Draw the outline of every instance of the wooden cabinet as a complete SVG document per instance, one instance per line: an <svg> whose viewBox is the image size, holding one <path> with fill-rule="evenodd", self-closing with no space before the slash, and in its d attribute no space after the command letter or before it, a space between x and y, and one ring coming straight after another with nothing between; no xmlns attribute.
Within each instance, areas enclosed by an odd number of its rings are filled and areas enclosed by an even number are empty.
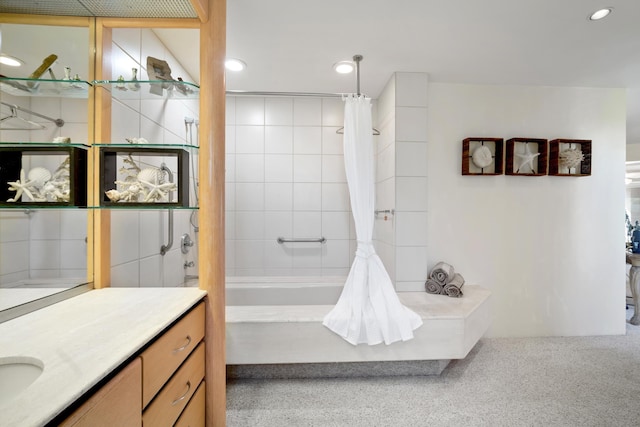
<svg viewBox="0 0 640 427"><path fill-rule="evenodd" d="M180 425L203 426L205 418L205 389L204 385L205 367L204 325L205 317L204 303L200 303L169 329L162 334L145 350L88 399L59 425L66 427L110 427L149 426L153 427L174 426L178 420Z"/></svg>
<svg viewBox="0 0 640 427"><path fill-rule="evenodd" d="M142 391L142 364L140 358L136 358L123 369L112 379L85 402L64 421L59 425L63 427L110 427L114 426L127 427L141 426L141 406L139 397Z"/></svg>

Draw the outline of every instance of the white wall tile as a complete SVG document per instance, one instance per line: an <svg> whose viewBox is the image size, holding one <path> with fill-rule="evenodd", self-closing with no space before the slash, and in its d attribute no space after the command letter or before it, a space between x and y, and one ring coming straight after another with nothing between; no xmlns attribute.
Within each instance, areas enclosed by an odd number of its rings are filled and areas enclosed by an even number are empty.
<svg viewBox="0 0 640 427"><path fill-rule="evenodd" d="M225 151L227 154L231 153L235 153L236 147L235 141L236 129L235 125L226 125L225 128Z"/></svg>
<svg viewBox="0 0 640 427"><path fill-rule="evenodd" d="M137 28L114 28L112 31L112 39L113 43L118 45L121 49L129 55L140 65L141 59L141 29ZM144 80L139 74L138 76L139 80ZM146 61L144 65L146 68Z"/></svg>
<svg viewBox="0 0 640 427"><path fill-rule="evenodd" d="M396 105L402 107L427 107L428 74L424 73L418 73L396 72L395 76L396 96Z"/></svg>
<svg viewBox="0 0 640 427"><path fill-rule="evenodd" d="M181 252L177 247L176 249L169 251L162 259L163 267L162 272L163 278L162 287L179 287L184 285L184 277L185 271L183 267L183 260Z"/></svg>
<svg viewBox="0 0 640 427"><path fill-rule="evenodd" d="M336 127L322 127L322 154L334 154L343 155L343 134L337 134L336 131L340 128Z"/></svg>
<svg viewBox="0 0 640 427"><path fill-rule="evenodd" d="M396 141L427 141L427 108L423 107L396 107Z"/></svg>
<svg viewBox="0 0 640 427"><path fill-rule="evenodd" d="M264 195L265 183L237 183L236 186L236 211L251 210L255 211L260 210L264 210Z"/></svg>
<svg viewBox="0 0 640 427"><path fill-rule="evenodd" d="M395 282L395 255L394 246L383 242L378 241L375 243L376 251L378 255L382 261L388 274L393 282Z"/></svg>
<svg viewBox="0 0 640 427"><path fill-rule="evenodd" d="M227 182L225 185L225 211L232 211L236 209L235 203L236 197L236 184Z"/></svg>
<svg viewBox="0 0 640 427"><path fill-rule="evenodd" d="M265 268L270 270L279 269L291 269L293 266L293 262L292 249L288 248L286 245L280 244L275 240L268 240L264 242L265 264Z"/></svg>
<svg viewBox="0 0 640 427"><path fill-rule="evenodd" d="M350 225L350 212L322 212L322 235L328 239L338 239L342 240L350 238L349 223Z"/></svg>
<svg viewBox="0 0 640 427"><path fill-rule="evenodd" d="M244 97L236 97L236 125L265 125L265 103L264 98Z"/></svg>
<svg viewBox="0 0 640 427"><path fill-rule="evenodd" d="M60 212L60 239L85 239L87 236L87 212L84 210L66 210Z"/></svg>
<svg viewBox="0 0 640 427"><path fill-rule="evenodd" d="M347 181L345 171L344 159L342 155L322 155L322 182L328 183L333 182L339 182L343 183Z"/></svg>
<svg viewBox="0 0 640 427"><path fill-rule="evenodd" d="M396 211L427 211L427 177L396 177Z"/></svg>
<svg viewBox="0 0 640 427"><path fill-rule="evenodd" d="M322 206L322 202L321 183L299 183L297 182L293 184L293 207L294 211L320 211Z"/></svg>
<svg viewBox="0 0 640 427"><path fill-rule="evenodd" d="M396 176L427 176L427 163L428 143L418 142L396 142Z"/></svg>
<svg viewBox="0 0 640 427"><path fill-rule="evenodd" d="M266 154L264 167L265 171L264 178L265 182L293 182L293 156L289 154Z"/></svg>
<svg viewBox="0 0 640 427"><path fill-rule="evenodd" d="M298 238L317 238L321 237L321 212L294 212L293 219L293 237Z"/></svg>
<svg viewBox="0 0 640 427"><path fill-rule="evenodd" d="M39 210L31 214L30 221L30 236L31 240L56 239L60 239L60 211L54 210Z"/></svg>
<svg viewBox="0 0 640 427"><path fill-rule="evenodd" d="M132 211L119 211L113 210L111 213L111 263L112 267L123 263L130 262L137 259L139 255L139 231L138 212Z"/></svg>
<svg viewBox="0 0 640 427"><path fill-rule="evenodd" d="M87 247L84 240L62 240L59 245L60 257L60 263L59 268L64 269L86 269L87 265Z"/></svg>
<svg viewBox="0 0 640 427"><path fill-rule="evenodd" d="M322 268L348 268L350 264L349 261L349 251L350 249L349 240L337 240L329 239L324 243L326 251L322 254Z"/></svg>
<svg viewBox="0 0 640 427"><path fill-rule="evenodd" d="M321 182L322 178L321 172L322 164L322 159L321 155L293 155L293 178L294 182Z"/></svg>
<svg viewBox="0 0 640 427"><path fill-rule="evenodd" d="M347 184L333 183L326 184L322 184L322 211L349 211L350 207L349 196Z"/></svg>
<svg viewBox="0 0 640 427"><path fill-rule="evenodd" d="M395 215L387 214L387 220L384 220L385 214L379 214L376 218L374 225L374 239L391 245L395 244L395 224L396 220Z"/></svg>
<svg viewBox="0 0 640 427"><path fill-rule="evenodd" d="M339 98L322 98L322 126L335 126L340 127L344 125L344 101Z"/></svg>
<svg viewBox="0 0 640 427"><path fill-rule="evenodd" d="M235 182L236 178L236 164L235 162L236 158L236 154L225 154L225 182Z"/></svg>
<svg viewBox="0 0 640 427"><path fill-rule="evenodd" d="M159 255L152 256L140 259L139 266L139 287L162 287L163 282L162 279L162 270L163 272L162 263L163 257Z"/></svg>
<svg viewBox="0 0 640 427"><path fill-rule="evenodd" d="M294 154L322 154L322 127L302 127L298 126L293 128L293 146Z"/></svg>
<svg viewBox="0 0 640 427"><path fill-rule="evenodd" d="M227 211L225 214L225 238L227 241L235 239L235 212L231 212Z"/></svg>
<svg viewBox="0 0 640 427"><path fill-rule="evenodd" d="M398 246L396 249L396 282L405 281L426 281L428 273L427 262L427 246L416 246L404 247Z"/></svg>
<svg viewBox="0 0 640 427"><path fill-rule="evenodd" d="M245 268L264 269L264 240L248 241L237 240L235 243L235 269L241 269Z"/></svg>
<svg viewBox="0 0 640 427"><path fill-rule="evenodd" d="M264 153L264 126L236 126L236 153L252 154L260 154Z"/></svg>
<svg viewBox="0 0 640 427"><path fill-rule="evenodd" d="M265 159L263 154L236 154L236 182L264 182L265 176Z"/></svg>
<svg viewBox="0 0 640 427"><path fill-rule="evenodd" d="M293 128L289 126L265 126L265 153L276 154L293 154Z"/></svg>
<svg viewBox="0 0 640 427"><path fill-rule="evenodd" d="M235 112L236 102L236 98L231 96L226 96L225 115L225 123L228 125L236 125L236 116Z"/></svg>
<svg viewBox="0 0 640 427"><path fill-rule="evenodd" d="M322 257L323 245L316 243L296 243L293 249L293 266L300 275L319 276L321 271L322 263ZM306 269L313 269L313 272Z"/></svg>
<svg viewBox="0 0 640 427"><path fill-rule="evenodd" d="M21 211L16 210L9 212L0 212L0 242L7 242L27 240L29 237L29 223L30 221L29 216Z"/></svg>
<svg viewBox="0 0 640 427"><path fill-rule="evenodd" d="M378 154L377 160L376 177L376 181L381 181L385 179L388 179L394 176L396 172L395 169L395 150L392 150L393 146L389 146Z"/></svg>
<svg viewBox="0 0 640 427"><path fill-rule="evenodd" d="M279 237L291 237L293 234L293 212L289 211L277 211L275 212L265 212L265 229L264 238L268 241L274 241Z"/></svg>
<svg viewBox="0 0 640 427"><path fill-rule="evenodd" d="M400 211L395 213L395 224L396 236L395 243L399 246L427 246L427 212L404 212Z"/></svg>
<svg viewBox="0 0 640 427"><path fill-rule="evenodd" d="M396 178L391 178L380 182L376 182L376 209L381 210L392 209L396 209Z"/></svg>
<svg viewBox="0 0 640 427"><path fill-rule="evenodd" d="M60 269L60 256L61 258L59 242L54 240L39 240L37 241L31 241L29 249L29 263L30 269Z"/></svg>
<svg viewBox="0 0 640 427"><path fill-rule="evenodd" d="M161 248L168 240L167 232L168 226L166 217L168 214L163 211L140 211L139 214L139 247L140 245L138 257L147 257L159 254Z"/></svg>
<svg viewBox="0 0 640 427"><path fill-rule="evenodd" d="M293 183L265 183L265 211L289 211L293 209Z"/></svg>
<svg viewBox="0 0 640 427"><path fill-rule="evenodd" d="M235 240L260 240L264 239L265 233L265 213L261 211L260 212L244 211L235 213Z"/></svg>
<svg viewBox="0 0 640 427"><path fill-rule="evenodd" d="M265 98L265 125L276 125L289 126L293 125L293 98Z"/></svg>
<svg viewBox="0 0 640 427"><path fill-rule="evenodd" d="M111 267L111 287L139 287L139 260Z"/></svg>
<svg viewBox="0 0 640 427"><path fill-rule="evenodd" d="M320 126L322 122L321 115L321 99L317 98L296 98L294 101L294 126Z"/></svg>
<svg viewBox="0 0 640 427"><path fill-rule="evenodd" d="M225 242L225 268L227 276L235 274L231 271L235 269L235 254L236 240L226 239Z"/></svg>
<svg viewBox="0 0 640 427"><path fill-rule="evenodd" d="M12 242L0 243L0 270L4 276L9 274L28 270L30 257L29 250L29 244L26 240L21 242Z"/></svg>

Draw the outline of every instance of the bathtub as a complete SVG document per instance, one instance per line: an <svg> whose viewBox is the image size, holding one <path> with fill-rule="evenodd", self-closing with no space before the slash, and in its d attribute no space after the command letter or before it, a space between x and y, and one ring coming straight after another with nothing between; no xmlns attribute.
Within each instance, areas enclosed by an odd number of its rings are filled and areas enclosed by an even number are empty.
<svg viewBox="0 0 640 427"><path fill-rule="evenodd" d="M391 361L446 360L464 358L490 326L489 298L491 293L483 287L465 285L463 298L452 298L420 292L402 292L398 294L402 303L420 315L424 324L414 332L414 339L389 345L381 344L373 346L350 344L322 325L323 318L331 309L340 295L345 279L341 277L316 278L228 277L226 283L226 356L228 365L259 364L280 364Z"/></svg>

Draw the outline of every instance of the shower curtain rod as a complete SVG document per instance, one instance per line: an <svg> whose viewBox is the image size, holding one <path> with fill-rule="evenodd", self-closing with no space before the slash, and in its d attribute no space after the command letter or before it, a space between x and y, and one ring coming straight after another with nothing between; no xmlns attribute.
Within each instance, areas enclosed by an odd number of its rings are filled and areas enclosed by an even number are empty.
<svg viewBox="0 0 640 427"><path fill-rule="evenodd" d="M291 92L285 92L263 91L254 91L232 90L227 90L225 94L230 95L253 96L274 96L297 97L341 97L349 94L345 93L319 93Z"/></svg>

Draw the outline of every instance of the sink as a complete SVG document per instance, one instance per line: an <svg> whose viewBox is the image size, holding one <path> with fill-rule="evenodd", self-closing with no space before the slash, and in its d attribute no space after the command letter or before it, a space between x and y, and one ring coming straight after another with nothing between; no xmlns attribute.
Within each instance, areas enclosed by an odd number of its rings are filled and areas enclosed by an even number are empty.
<svg viewBox="0 0 640 427"><path fill-rule="evenodd" d="M38 359L29 357L5 357L0 359L0 406L12 400L29 387L41 374L44 368L43 362Z"/></svg>

